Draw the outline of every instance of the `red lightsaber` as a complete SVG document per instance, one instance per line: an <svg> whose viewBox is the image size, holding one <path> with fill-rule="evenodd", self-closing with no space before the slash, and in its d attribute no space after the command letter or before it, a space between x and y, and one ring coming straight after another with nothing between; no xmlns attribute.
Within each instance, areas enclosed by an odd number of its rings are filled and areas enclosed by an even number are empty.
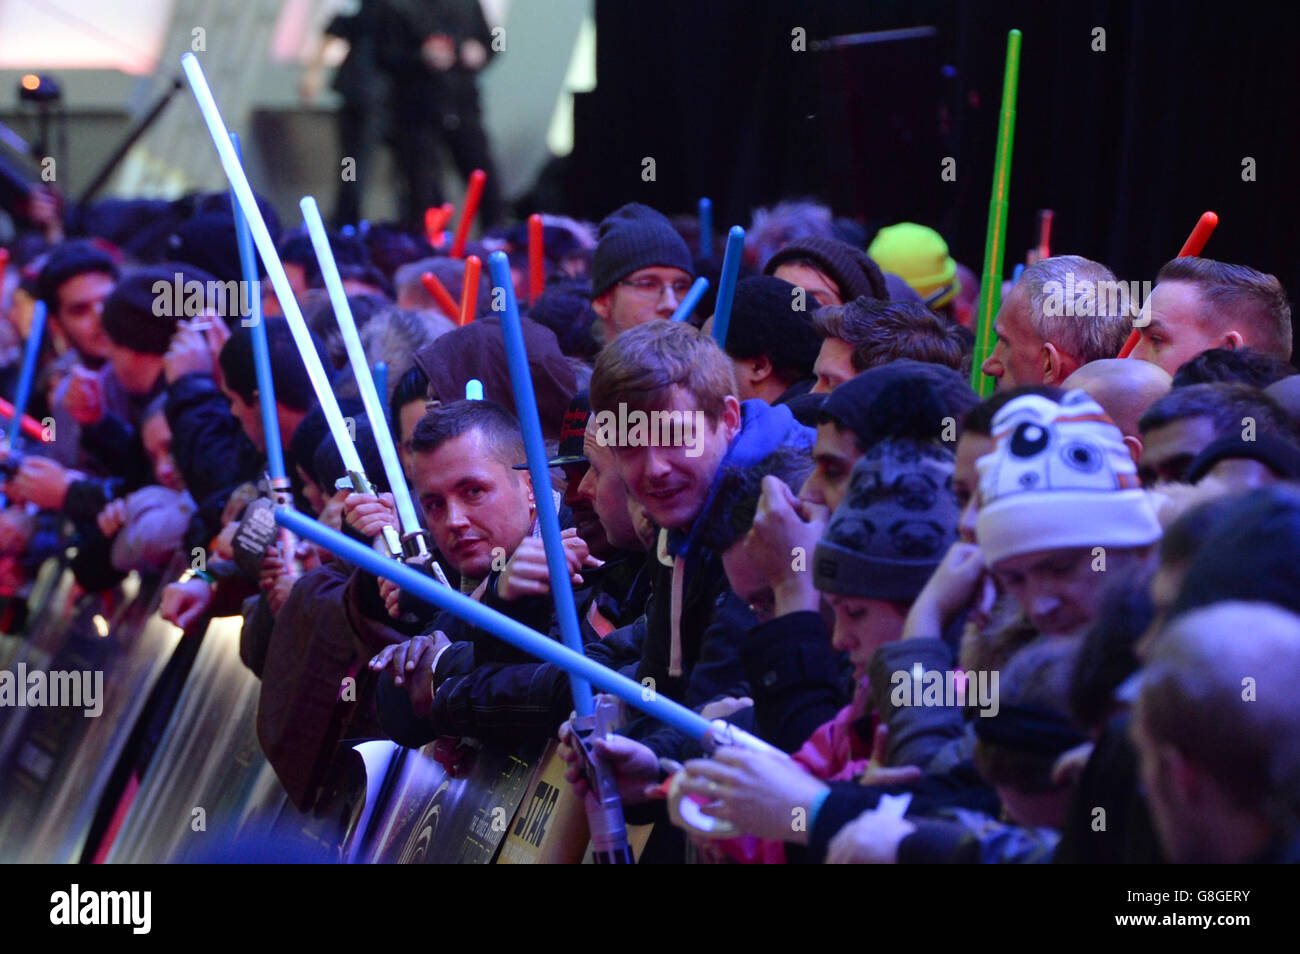
<svg viewBox="0 0 1300 954"><path fill-rule="evenodd" d="M528 224L529 297L530 306L541 295L545 284L543 219L540 214L534 214L529 217Z"/></svg>
<svg viewBox="0 0 1300 954"><path fill-rule="evenodd" d="M1177 257L1185 257L1198 256L1208 241L1218 224L1218 215L1212 211L1206 211L1200 217L1181 249ZM1128 358L1137 345L1140 339L1140 331L1136 327L1131 333L1117 357Z"/></svg>
<svg viewBox="0 0 1300 954"><path fill-rule="evenodd" d="M1054 214L1051 209L1039 210L1038 218L1039 236L1037 250L1039 260L1045 259L1051 256L1050 247L1051 232Z"/></svg>
<svg viewBox="0 0 1300 954"><path fill-rule="evenodd" d="M475 169L469 177L467 192L461 218L457 226L450 253L451 257L458 258L464 257L464 250L471 225L479 207L486 179L486 173L480 169Z"/></svg>
<svg viewBox="0 0 1300 954"><path fill-rule="evenodd" d="M427 209L425 215L425 228L427 238L430 244L436 247L440 244L441 234L454 215L454 207L448 202L440 206Z"/></svg>
<svg viewBox="0 0 1300 954"><path fill-rule="evenodd" d="M441 311L454 322L459 322L460 312L460 306L442 284L433 272L424 272L421 276L421 281L425 288L434 299Z"/></svg>
<svg viewBox="0 0 1300 954"><path fill-rule="evenodd" d="M481 260L476 255L470 255L466 260L463 278L462 297L458 324L462 326L469 324L474 320L477 301L478 288L480 280Z"/></svg>
<svg viewBox="0 0 1300 954"><path fill-rule="evenodd" d="M33 440L40 442L48 442L48 437L44 428L40 422L24 413L21 423L22 432ZM12 420L14 409L12 404L0 397L0 416L8 420Z"/></svg>

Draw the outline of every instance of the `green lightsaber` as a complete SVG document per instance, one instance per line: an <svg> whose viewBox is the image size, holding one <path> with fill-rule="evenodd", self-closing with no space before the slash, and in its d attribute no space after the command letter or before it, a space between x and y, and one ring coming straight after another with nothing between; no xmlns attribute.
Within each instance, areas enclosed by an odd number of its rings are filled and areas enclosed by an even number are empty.
<svg viewBox="0 0 1300 954"><path fill-rule="evenodd" d="M972 360L971 385L983 398L992 393L993 379L983 374L982 365L992 351L991 340L994 318L1000 305L1008 206L1008 195L1015 121L1015 112L1022 33L1015 28L1009 32L994 170L989 212L974 356Z"/></svg>

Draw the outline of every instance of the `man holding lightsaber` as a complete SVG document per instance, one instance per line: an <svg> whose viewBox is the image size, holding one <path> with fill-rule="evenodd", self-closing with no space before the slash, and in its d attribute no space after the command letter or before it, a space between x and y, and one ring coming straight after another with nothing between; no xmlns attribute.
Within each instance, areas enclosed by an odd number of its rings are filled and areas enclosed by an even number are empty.
<svg viewBox="0 0 1300 954"><path fill-rule="evenodd" d="M529 475L512 467L525 454L518 423L504 408L490 402L462 401L435 408L417 425L411 440L413 482L434 543L460 577L460 590L541 633L557 630L544 554L538 531L534 490ZM536 699L533 684L515 681L510 665L531 659L445 613L435 616L426 634L377 655L370 668L386 672L377 695L381 718L392 739L415 747L441 735L472 735L486 741L518 742L518 732L533 730L540 739L550 735L556 724L527 715L527 710L550 710L551 698ZM461 678L489 666L500 676L491 687L494 705L481 707L457 694ZM574 582L581 585L583 568L600 566L574 529L564 530L564 547ZM570 511L560 509L561 526L570 522Z"/></svg>
<svg viewBox="0 0 1300 954"><path fill-rule="evenodd" d="M408 704L389 691L398 688L386 679L381 698L386 725L398 740L411 744L434 737L437 732L482 736L508 724L513 731L550 736L573 708L567 674L556 666L523 657L511 665L476 665L471 671L452 673L450 656L433 671L431 681L415 675L402 679L410 699ZM584 585L578 595L592 594L586 604L578 603L586 655L613 669L636 664L645 630L643 617L653 568L646 559L646 544L629 510L629 498L613 460L613 451L596 443L594 424L589 423L577 446L591 464L572 494L590 499L608 545L603 554L613 560L602 567L582 570ZM544 563L533 539L527 561L518 560L515 572L526 569L532 574L528 586L544 598L549 590ZM431 706L430 716L422 721L416 717L426 704ZM427 662L416 655L416 671L422 673ZM577 547L573 536L564 536L566 547ZM403 675L404 663L391 673L392 678ZM627 580L628 571L635 571L635 578ZM431 704L427 693L434 688Z"/></svg>

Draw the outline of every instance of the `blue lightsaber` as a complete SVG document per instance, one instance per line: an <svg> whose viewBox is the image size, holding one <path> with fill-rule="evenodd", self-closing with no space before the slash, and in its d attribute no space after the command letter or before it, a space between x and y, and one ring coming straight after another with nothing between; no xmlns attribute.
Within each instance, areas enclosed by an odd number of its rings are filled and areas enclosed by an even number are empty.
<svg viewBox="0 0 1300 954"><path fill-rule="evenodd" d="M699 244L702 257L712 259L714 254L712 204L710 198L702 197L698 203L698 214L700 235Z"/></svg>
<svg viewBox="0 0 1300 954"><path fill-rule="evenodd" d="M388 366L386 362L379 361L373 364L372 373L375 389L381 400L386 406L388 401Z"/></svg>
<svg viewBox="0 0 1300 954"><path fill-rule="evenodd" d="M550 500L551 483L540 422L507 255L498 250L489 256L488 263L492 281L504 296L505 307L501 320L508 366L536 501L536 507L561 634L565 645L576 653L582 654L582 639L557 514ZM592 689L586 680L579 677L571 679L575 711L580 718L593 713Z"/></svg>
<svg viewBox="0 0 1300 954"><path fill-rule="evenodd" d="M24 354L13 402L13 415L8 425L7 436L8 446L11 451L15 449L32 389L47 318L47 308L45 302L38 300L34 305L31 325L25 346Z"/></svg>
<svg viewBox="0 0 1300 954"><path fill-rule="evenodd" d="M323 221L315 200L309 196L301 199L300 206L354 376L363 405L368 418L398 515L403 537L420 535L421 529L384 413L383 404L370 374L368 359L364 352ZM400 557L404 554L401 540L394 542L386 528L384 536L394 556Z"/></svg>
<svg viewBox="0 0 1300 954"><path fill-rule="evenodd" d="M343 560L379 577L387 579L421 600L457 616L471 625L504 641L539 660L550 663L604 692L612 694L638 710L696 739L716 738L716 727L696 713L541 633L449 587L442 586L431 578L293 510L283 509L276 512L276 520L299 536L328 550Z"/></svg>
<svg viewBox="0 0 1300 954"><path fill-rule="evenodd" d="M725 348L725 344L742 256L745 231L741 226L733 226L728 233L713 320L712 334L719 347Z"/></svg>
<svg viewBox="0 0 1300 954"><path fill-rule="evenodd" d="M338 405L330 379L322 364L272 238L256 201L244 170L232 146L229 133L198 60L191 51L181 55L181 64L236 200L243 213L253 240L312 384L331 434L347 471L354 476L354 487L366 493L370 492L357 451Z"/></svg>
<svg viewBox="0 0 1300 954"><path fill-rule="evenodd" d="M710 282L705 276L697 278L675 311L670 320L674 322L680 322L689 321L695 309L708 289Z"/></svg>
<svg viewBox="0 0 1300 954"><path fill-rule="evenodd" d="M233 189L231 195L242 276L248 293L250 310L249 316L254 364L259 396L268 469L272 483L287 481L276 407L275 390L270 362L267 332L263 318L259 277L251 231ZM230 138L237 156L242 160L238 135L231 132Z"/></svg>

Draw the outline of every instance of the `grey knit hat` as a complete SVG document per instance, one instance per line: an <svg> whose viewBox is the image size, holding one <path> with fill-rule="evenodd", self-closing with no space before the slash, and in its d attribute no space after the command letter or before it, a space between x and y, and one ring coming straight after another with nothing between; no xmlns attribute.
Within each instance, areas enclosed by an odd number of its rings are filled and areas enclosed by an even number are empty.
<svg viewBox="0 0 1300 954"><path fill-rule="evenodd" d="M677 268L693 276L694 266L688 246L666 217L652 208L639 203L628 203L613 212L600 223L598 243L593 256L591 271L593 296L601 295L626 276L643 268L659 266Z"/></svg>
<svg viewBox="0 0 1300 954"><path fill-rule="evenodd" d="M956 538L960 509L952 489L954 455L939 442L909 438L889 438L871 447L854 467L847 495L833 514L815 551L813 566L815 585L823 592L847 596L910 602L917 596Z"/></svg>

